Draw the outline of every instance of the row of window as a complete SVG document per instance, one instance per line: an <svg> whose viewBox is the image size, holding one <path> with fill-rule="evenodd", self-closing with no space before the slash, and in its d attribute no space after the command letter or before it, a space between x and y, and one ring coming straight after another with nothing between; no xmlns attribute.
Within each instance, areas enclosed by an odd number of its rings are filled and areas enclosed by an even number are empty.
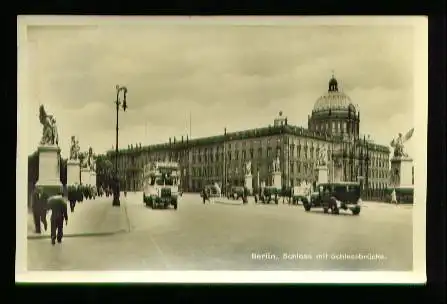
<svg viewBox="0 0 447 304"><path fill-rule="evenodd" d="M203 158L199 156L197 158L193 156L192 163L194 165L207 163L207 164L220 161L219 155L210 155L209 158L205 156ZM383 160L377 159L372 159L370 163L370 170L373 170L373 168L380 169L385 169L382 171L387 172L388 170L387 162ZM290 169L293 174L296 165L297 172L300 172L300 166L303 166L304 170L308 164L298 161L290 161ZM140 160L136 162L130 163L131 166L142 167L148 162L152 161L156 161L157 159L151 159L144 163ZM227 156L227 161L230 162L234 160L239 160L239 153L235 152L233 160L231 152ZM242 151L242 161L248 160L246 157L246 151ZM267 149L267 157L270 158L272 153L272 149ZM121 161L119 165L121 169L125 167L125 162ZM316 154L310 154L312 160L316 158L318 153ZM280 151L278 149L275 155L276 156L280 155ZM307 160L309 155L305 152L304 156ZM262 157L262 151L261 150L257 156ZM250 153L250 160L254 159L252 153ZM355 161L355 165L358 166L359 165L359 161ZM328 155L328 159L330 162L330 155ZM298 154L299 159L300 158L301 154ZM291 157L296 157L292 155ZM160 161L163 159L158 159ZM382 174L381 172L377 174Z"/></svg>
<svg viewBox="0 0 447 304"><path fill-rule="evenodd" d="M206 177L219 176L223 175L223 166L211 166L209 167L195 167L191 168L191 175L194 177ZM315 170L314 164L308 163L293 163L293 161L290 165L290 171L289 171L291 175L298 174L312 174ZM369 168L368 177L375 179L384 179L388 178L388 170L376 170ZM242 175L243 173L242 169L236 168L227 167L227 175ZM360 175L362 169L358 165L353 171L356 176ZM253 167L253 174L257 174L260 168ZM272 172L272 167L270 164L267 168L268 172ZM348 166L346 174L351 175L351 170ZM183 171L183 175L186 175L186 171Z"/></svg>
<svg viewBox="0 0 447 304"><path fill-rule="evenodd" d="M332 130L332 133L342 132L343 133L348 133L348 126L347 122L336 121L332 121L331 125L330 122L321 123L317 122L314 123L315 129L317 131L325 131ZM355 124L351 125L351 130L349 130L351 132L356 132L355 128Z"/></svg>
<svg viewBox="0 0 447 304"><path fill-rule="evenodd" d="M119 165L122 169L125 166L134 166L141 167L150 162L159 161L163 161L167 158L174 160L187 160L188 154L187 150L178 152L157 153L150 155L147 154L142 156L133 158L128 156L120 158ZM252 160L255 158L262 158L265 156L268 158L281 156L281 150L278 146L273 154L273 147L262 148L260 146L255 153L255 149L243 150L227 151L226 161L239 160ZM223 150L216 146L216 149L205 149L203 154L193 152L191 160L193 164L201 163L218 162L223 160ZM290 145L289 157L296 158L314 159L318 157L320 148L317 148L297 145L299 146ZM372 154L370 160L371 167L388 168L388 160L385 154ZM327 156L329 161L331 161L331 150L328 148ZM357 148L356 154L358 155L362 154L360 148Z"/></svg>

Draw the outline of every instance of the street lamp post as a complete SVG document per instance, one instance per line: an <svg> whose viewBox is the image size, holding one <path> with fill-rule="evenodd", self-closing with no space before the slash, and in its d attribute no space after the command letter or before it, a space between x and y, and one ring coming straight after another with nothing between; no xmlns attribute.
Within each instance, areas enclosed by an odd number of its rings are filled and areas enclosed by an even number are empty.
<svg viewBox="0 0 447 304"><path fill-rule="evenodd" d="M120 191L119 187L118 168L118 143L119 121L119 110L121 106L124 111L126 111L127 107L126 94L127 96L127 87L123 86L116 85L116 98L115 102L116 108L116 136L115 155L114 186L113 197L113 201L112 206L120 206ZM123 92L123 99L121 102L119 98L120 92Z"/></svg>

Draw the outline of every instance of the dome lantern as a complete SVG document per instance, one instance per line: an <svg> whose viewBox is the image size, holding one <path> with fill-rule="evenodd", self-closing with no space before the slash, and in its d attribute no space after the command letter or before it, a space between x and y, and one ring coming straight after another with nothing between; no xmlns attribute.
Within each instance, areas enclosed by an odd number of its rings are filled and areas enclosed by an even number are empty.
<svg viewBox="0 0 447 304"><path fill-rule="evenodd" d="M328 92L338 92L338 83L334 75L334 72L332 72L332 76L329 82L329 87Z"/></svg>
<svg viewBox="0 0 447 304"><path fill-rule="evenodd" d="M348 112L349 107L352 114L356 113L358 110L356 105L352 103L350 97L343 92L339 90L338 86L338 82L333 73L329 83L329 87L328 92L318 98L313 107L312 113L323 112L327 112L331 111L333 115L334 111L339 111Z"/></svg>

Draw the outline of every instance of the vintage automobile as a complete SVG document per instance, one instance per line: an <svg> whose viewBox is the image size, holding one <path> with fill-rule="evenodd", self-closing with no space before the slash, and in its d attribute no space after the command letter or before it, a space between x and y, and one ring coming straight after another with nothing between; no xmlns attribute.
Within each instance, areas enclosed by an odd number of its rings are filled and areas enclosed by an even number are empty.
<svg viewBox="0 0 447 304"><path fill-rule="evenodd" d="M324 213L328 213L330 209L332 214L339 214L340 210L350 210L354 216L360 214L361 206L360 187L359 183L351 182L340 182L338 183L324 183L317 185L317 192L312 194L311 197L310 202L303 202L304 210L309 211L313 208L323 208Z"/></svg>
<svg viewBox="0 0 447 304"><path fill-rule="evenodd" d="M256 204L259 200L260 203L268 204L272 201L274 201L276 205L277 203L278 205L279 198L280 192L281 194L281 189L277 189L276 187L272 186L267 186L260 190L259 197L259 199L257 195L255 197L255 202Z"/></svg>
<svg viewBox="0 0 447 304"><path fill-rule="evenodd" d="M205 191L209 197L218 197L220 195L219 192L219 191L215 185L209 184L211 185L205 185L204 188ZM200 194L201 197L203 197L203 191L201 191Z"/></svg>
<svg viewBox="0 0 447 304"><path fill-rule="evenodd" d="M236 200L237 200L244 197L244 187L242 186L235 186L231 187L231 188L227 198L230 199L230 198Z"/></svg>
<svg viewBox="0 0 447 304"><path fill-rule="evenodd" d="M319 196L319 192L312 192L310 195L309 200L311 203L312 205L313 203L313 202L317 200Z"/></svg>
<svg viewBox="0 0 447 304"><path fill-rule="evenodd" d="M307 203L310 201L310 197L311 189L310 187L296 186L293 189L292 200L291 204L296 205L300 202L303 203Z"/></svg>
<svg viewBox="0 0 447 304"><path fill-rule="evenodd" d="M144 169L143 198L143 202L149 207L154 208L161 207L165 209L172 205L176 209L178 208L179 186L179 182L177 173L179 169L178 163L174 162L157 162L146 165Z"/></svg>

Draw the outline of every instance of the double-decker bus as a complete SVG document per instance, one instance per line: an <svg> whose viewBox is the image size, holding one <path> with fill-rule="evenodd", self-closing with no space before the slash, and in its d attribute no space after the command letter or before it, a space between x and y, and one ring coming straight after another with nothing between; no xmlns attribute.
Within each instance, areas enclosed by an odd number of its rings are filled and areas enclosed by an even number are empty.
<svg viewBox="0 0 447 304"><path fill-rule="evenodd" d="M155 162L145 165L143 173L143 202L149 207L154 209L158 207L168 208L172 205L176 209L178 208L179 186L179 164L176 162Z"/></svg>

